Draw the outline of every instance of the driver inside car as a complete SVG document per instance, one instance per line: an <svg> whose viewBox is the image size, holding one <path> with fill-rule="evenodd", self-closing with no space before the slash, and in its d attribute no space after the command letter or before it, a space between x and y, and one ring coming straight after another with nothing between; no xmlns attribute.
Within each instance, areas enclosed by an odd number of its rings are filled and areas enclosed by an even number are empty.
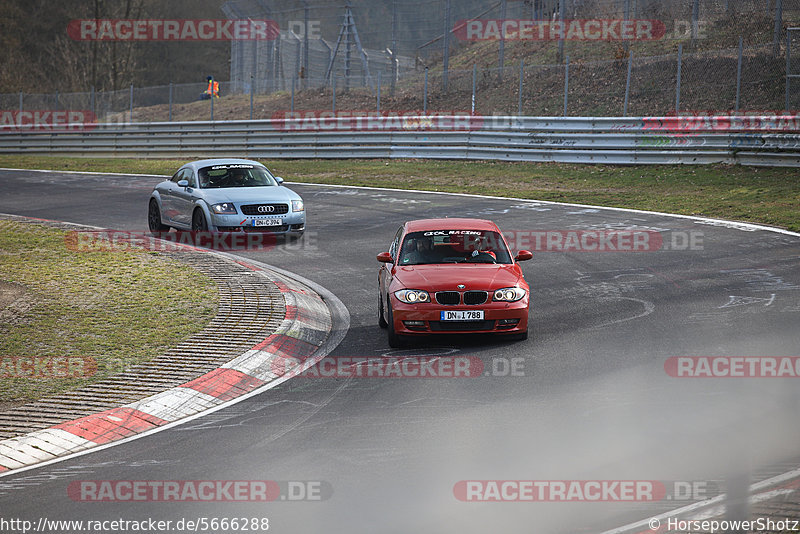
<svg viewBox="0 0 800 534"><path fill-rule="evenodd" d="M230 185L235 187L238 186L242 186L246 184L248 180L245 170L241 169L232 169L229 179Z"/></svg>
<svg viewBox="0 0 800 534"><path fill-rule="evenodd" d="M497 258L495 253L485 237L476 237L471 239L467 246L467 250L471 250L470 257L475 260L480 261L490 261L495 262Z"/></svg>
<svg viewBox="0 0 800 534"><path fill-rule="evenodd" d="M412 240L406 247L406 252L403 257L402 264L407 265L423 264L436 262L436 258L433 249L433 239L427 236L422 236Z"/></svg>

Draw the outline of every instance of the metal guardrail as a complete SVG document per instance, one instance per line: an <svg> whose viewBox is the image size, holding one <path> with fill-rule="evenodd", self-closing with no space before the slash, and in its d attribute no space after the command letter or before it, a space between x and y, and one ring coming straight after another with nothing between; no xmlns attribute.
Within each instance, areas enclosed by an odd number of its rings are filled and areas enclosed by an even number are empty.
<svg viewBox="0 0 800 534"><path fill-rule="evenodd" d="M274 120L98 124L76 124L58 127L62 131L49 131L43 127L0 127L0 154L124 157L143 156L169 158L205 157L294 158L404 158L494 160L543 162L629 164L722 163L752 165L800 166L800 116L643 117L638 118L414 116L353 117L343 116Z"/></svg>

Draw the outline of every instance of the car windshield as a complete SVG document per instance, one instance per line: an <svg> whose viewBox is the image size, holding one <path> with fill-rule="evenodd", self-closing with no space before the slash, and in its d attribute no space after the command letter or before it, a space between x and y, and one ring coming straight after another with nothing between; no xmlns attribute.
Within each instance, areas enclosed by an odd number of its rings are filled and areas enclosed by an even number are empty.
<svg viewBox="0 0 800 534"><path fill-rule="evenodd" d="M232 164L228 165L217 165L201 168L198 173L200 187L204 189L216 188L243 187L276 186L277 182L265 167L245 164Z"/></svg>
<svg viewBox="0 0 800 534"><path fill-rule="evenodd" d="M511 256L501 235L493 231L469 230L438 230L434 231L413 232L406 235L401 248L399 265L414 265L456 263L471 263L508 264L512 263Z"/></svg>

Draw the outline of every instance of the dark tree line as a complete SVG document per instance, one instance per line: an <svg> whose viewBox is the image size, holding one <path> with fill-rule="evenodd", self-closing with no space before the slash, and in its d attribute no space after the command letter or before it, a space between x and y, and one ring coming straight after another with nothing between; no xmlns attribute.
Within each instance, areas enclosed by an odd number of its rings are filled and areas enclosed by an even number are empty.
<svg viewBox="0 0 800 534"><path fill-rule="evenodd" d="M174 83L203 82L208 74L225 81L229 76L230 43L224 41L204 42L88 41L74 41L66 31L71 20L92 19L175 19L225 18L220 9L223 0L63 0L7 0L0 3L0 46L2 50L2 68L0 72L0 93L26 92L33 93L88 91L93 87L99 91L118 90L133 84L138 87Z"/></svg>

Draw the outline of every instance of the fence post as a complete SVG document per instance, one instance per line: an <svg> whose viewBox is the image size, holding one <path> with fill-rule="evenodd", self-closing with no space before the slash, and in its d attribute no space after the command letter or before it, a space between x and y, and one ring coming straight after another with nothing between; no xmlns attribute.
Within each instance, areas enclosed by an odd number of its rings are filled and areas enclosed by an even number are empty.
<svg viewBox="0 0 800 534"><path fill-rule="evenodd" d="M254 85L256 82L255 83L255 78L253 74L251 74L251 80L250 103L250 112L249 117L251 121L253 119L254 105L254 95L255 89Z"/></svg>
<svg viewBox="0 0 800 534"><path fill-rule="evenodd" d="M377 111L378 115L380 115L381 107L381 75L381 71L378 71L377 80Z"/></svg>
<svg viewBox="0 0 800 534"><path fill-rule="evenodd" d="M559 17L558 19L561 23L563 25L565 17L566 5L566 0L562 0L558 2L559 8ZM558 44L558 48L557 61L559 64L563 62L564 56L564 40L559 38Z"/></svg>
<svg viewBox="0 0 800 534"><path fill-rule="evenodd" d="M629 51L629 58L627 72L625 93L624 102L624 107L623 116L627 117L628 111L629 97L630 91L631 77L632 69L633 51Z"/></svg>
<svg viewBox="0 0 800 534"><path fill-rule="evenodd" d="M676 94L675 109L676 117L679 113L680 105L681 79L682 55L682 44L679 44L678 52L677 67L676 90Z"/></svg>
<svg viewBox="0 0 800 534"><path fill-rule="evenodd" d="M19 112L21 113L23 110L23 93L21 90L19 93Z"/></svg>
<svg viewBox="0 0 800 534"><path fill-rule="evenodd" d="M427 114L428 87L428 67L425 68L424 85L424 95L423 110L423 114Z"/></svg>
<svg viewBox="0 0 800 534"><path fill-rule="evenodd" d="M569 73L570 59L569 55L566 56L565 71L564 96L564 112L563 114L566 118L568 107L568 97L569 77Z"/></svg>
<svg viewBox="0 0 800 534"><path fill-rule="evenodd" d="M692 17L691 26L691 41L693 45L698 38L699 28L699 0L693 0Z"/></svg>
<svg viewBox="0 0 800 534"><path fill-rule="evenodd" d="M624 17L625 21L630 20L630 0L625 0L624 5ZM627 53L629 50L629 42L628 40L624 40L624 49Z"/></svg>
<svg viewBox="0 0 800 534"><path fill-rule="evenodd" d="M171 81L169 84L169 106L168 119L171 123L173 116L172 112L173 104L173 84Z"/></svg>
<svg viewBox="0 0 800 534"><path fill-rule="evenodd" d="M780 34L782 23L782 0L776 0L774 27L773 49L773 53L776 58L779 54L780 50Z"/></svg>
<svg viewBox="0 0 800 534"><path fill-rule="evenodd" d="M296 75L292 77L291 91L291 95L290 112L294 113L295 98L296 76Z"/></svg>
<svg viewBox="0 0 800 534"><path fill-rule="evenodd" d="M785 110L788 115L790 106L790 80L792 76L790 71L791 67L790 55L791 37L791 31L787 31L786 48L786 71L785 94Z"/></svg>
<svg viewBox="0 0 800 534"><path fill-rule="evenodd" d="M90 109L96 120L95 105L95 87L91 85L90 98Z"/></svg>
<svg viewBox="0 0 800 534"><path fill-rule="evenodd" d="M280 35L272 42L274 43L273 62L273 85L274 83L273 91L281 90L281 82L280 77L284 83L285 79L280 76L282 68L281 47Z"/></svg>
<svg viewBox="0 0 800 534"><path fill-rule="evenodd" d="M737 71L736 88L736 92L735 111L739 112L740 102L741 78L742 63L743 49L743 40L740 35L739 41L738 52Z"/></svg>
<svg viewBox="0 0 800 534"><path fill-rule="evenodd" d="M332 87L333 91L332 100L332 111L335 115L336 109L336 91L337 81L337 77L334 73L333 78L333 82Z"/></svg>
<svg viewBox="0 0 800 534"><path fill-rule="evenodd" d="M258 69L259 61L258 54L260 41L254 41L253 52L254 57L253 62L251 73L251 96L256 90L255 84L257 84L258 78Z"/></svg>
<svg viewBox="0 0 800 534"><path fill-rule="evenodd" d="M56 112L59 111L59 91L56 91L55 94L55 110Z"/></svg>
<svg viewBox="0 0 800 534"><path fill-rule="evenodd" d="M476 85L477 69L477 65L473 63L472 86L471 111L471 115L475 115L476 99Z"/></svg>
<svg viewBox="0 0 800 534"><path fill-rule="evenodd" d="M392 70L391 71L391 94L393 97L395 93L397 74L397 57L396 55L397 41L398 19L397 0L392 0L392 22L391 53Z"/></svg>
<svg viewBox="0 0 800 534"><path fill-rule="evenodd" d="M443 72L442 76L443 86L443 90L446 92L448 88L449 52L450 18L451 0L446 0L445 5L445 16L443 44ZM427 66L426 68L426 81L427 79Z"/></svg>
<svg viewBox="0 0 800 534"><path fill-rule="evenodd" d="M129 118L129 122L133 123L133 112L134 106L133 102L134 98L134 86L132 83L130 86L129 100L130 114Z"/></svg>
<svg viewBox="0 0 800 534"><path fill-rule="evenodd" d="M504 33L501 33L499 43L498 59L499 69L499 80L502 81L504 73L504 58L505 38ZM507 0L501 0L501 14L500 16L501 20L505 20L507 15Z"/></svg>
<svg viewBox="0 0 800 534"><path fill-rule="evenodd" d="M301 89L308 89L308 84L307 80L310 76L309 67L309 29L310 7L306 0L304 3L304 28L303 51L303 71L304 75L301 82Z"/></svg>
<svg viewBox="0 0 800 534"><path fill-rule="evenodd" d="M518 94L518 116L522 116L522 103L523 105L522 99L523 91L524 69L524 59L521 59L520 62L519 85Z"/></svg>

